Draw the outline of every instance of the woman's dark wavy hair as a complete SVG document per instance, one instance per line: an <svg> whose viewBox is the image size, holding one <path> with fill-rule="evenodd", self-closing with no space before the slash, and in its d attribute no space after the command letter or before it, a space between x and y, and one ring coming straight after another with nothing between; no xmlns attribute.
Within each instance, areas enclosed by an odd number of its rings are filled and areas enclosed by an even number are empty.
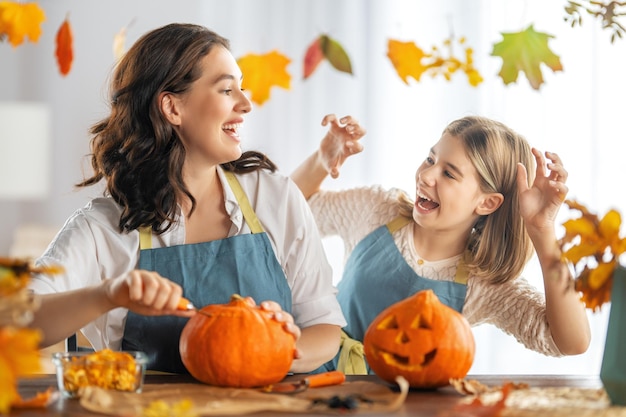
<svg viewBox="0 0 626 417"><path fill-rule="evenodd" d="M175 218L178 195L186 195L192 202L191 213L195 208L196 202L183 182L182 169L185 158L185 149L176 132L161 113L158 96L163 92L185 93L201 75L201 62L214 46L230 47L228 40L202 26L190 24L169 24L143 35L128 51L116 66L111 83L111 114L91 127L91 164L95 174L79 183L76 187L84 187L96 184L102 179L106 180L105 195L110 195L122 208L119 224L120 231L129 231L149 225L156 233L162 233L170 228ZM276 170L276 165L263 154L255 151L246 151L237 160L220 165L226 170L236 172L250 172L260 169Z"/></svg>

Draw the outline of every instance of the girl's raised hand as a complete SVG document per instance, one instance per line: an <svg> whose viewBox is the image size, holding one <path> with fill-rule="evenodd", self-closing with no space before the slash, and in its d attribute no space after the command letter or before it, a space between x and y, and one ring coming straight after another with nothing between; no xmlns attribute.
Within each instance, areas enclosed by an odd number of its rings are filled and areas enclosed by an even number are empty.
<svg viewBox="0 0 626 417"><path fill-rule="evenodd" d="M320 145L319 154L322 163L327 172L334 178L339 177L339 169L348 157L361 152L363 147L359 140L366 134L366 130L361 127L356 119L351 116L346 116L339 119L333 114L329 114L324 117L322 121L322 126L331 125Z"/></svg>
<svg viewBox="0 0 626 417"><path fill-rule="evenodd" d="M527 226L534 227L538 229L548 228L553 229L556 217L568 191L566 184L568 173L565 169L560 158L556 153L546 152L544 157L538 149L532 148L536 161L536 176L531 187L527 185L527 172L523 164L518 164L518 172L517 177L518 181L520 205L520 212ZM550 159L548 164L545 158Z"/></svg>

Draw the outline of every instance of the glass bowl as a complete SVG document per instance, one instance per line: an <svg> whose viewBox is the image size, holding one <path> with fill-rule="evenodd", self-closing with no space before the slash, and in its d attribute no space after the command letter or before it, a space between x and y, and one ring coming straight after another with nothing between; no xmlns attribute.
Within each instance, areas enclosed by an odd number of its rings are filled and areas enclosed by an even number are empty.
<svg viewBox="0 0 626 417"><path fill-rule="evenodd" d="M113 351L109 349L105 349L95 352L60 352L52 354L52 360L56 369L58 387L65 397L76 398L80 396L82 388L89 386L95 386L106 389L130 392L141 392L148 358L144 352L134 351Z"/></svg>

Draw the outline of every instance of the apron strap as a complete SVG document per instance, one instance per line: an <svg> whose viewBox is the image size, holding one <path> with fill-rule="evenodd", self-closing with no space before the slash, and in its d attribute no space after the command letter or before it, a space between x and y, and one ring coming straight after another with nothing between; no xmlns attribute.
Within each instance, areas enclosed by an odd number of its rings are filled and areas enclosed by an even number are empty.
<svg viewBox="0 0 626 417"><path fill-rule="evenodd" d="M391 235L392 234L402 228L412 222L412 219L400 215L395 218L386 224L387 227ZM461 284L466 285L468 280L469 272L465 263L462 258L457 267L454 282Z"/></svg>
<svg viewBox="0 0 626 417"><path fill-rule="evenodd" d="M140 250L145 250L152 249L152 228L149 226L138 227L140 242Z"/></svg>
<svg viewBox="0 0 626 417"><path fill-rule="evenodd" d="M347 375L368 375L364 353L363 344L357 340L351 338L341 329L341 336L340 353L337 365L337 369Z"/></svg>
<svg viewBox="0 0 626 417"><path fill-rule="evenodd" d="M234 173L227 171L223 171L230 186L233 191L242 211L245 220L253 234L263 233L264 230L254 211L251 206L247 197Z"/></svg>
<svg viewBox="0 0 626 417"><path fill-rule="evenodd" d="M263 233L264 231L262 226L250 204L248 199L239 182L233 173L228 171L223 171L230 186L233 191L242 211L245 220L253 234ZM140 240L140 250L152 249L152 228L148 226L138 228Z"/></svg>
<svg viewBox="0 0 626 417"><path fill-rule="evenodd" d="M400 215L386 224L386 225L391 235L392 234L402 228L412 222L412 219Z"/></svg>

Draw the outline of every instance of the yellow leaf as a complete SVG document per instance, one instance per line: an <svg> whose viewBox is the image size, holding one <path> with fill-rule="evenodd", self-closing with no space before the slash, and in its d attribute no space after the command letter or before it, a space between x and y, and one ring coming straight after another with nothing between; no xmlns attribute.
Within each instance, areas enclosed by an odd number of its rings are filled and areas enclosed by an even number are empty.
<svg viewBox="0 0 626 417"><path fill-rule="evenodd" d="M19 399L19 394L17 391L17 377L13 374L7 361L7 360L0 355L0 415L7 415L11 409L11 404Z"/></svg>
<svg viewBox="0 0 626 417"><path fill-rule="evenodd" d="M41 365L39 353L39 343L41 339L41 334L38 330L17 328L6 326L0 328L0 414L6 414L10 408L12 403L21 399L16 390L17 384L17 378L41 371Z"/></svg>
<svg viewBox="0 0 626 417"><path fill-rule="evenodd" d="M133 19L128 25L122 28L119 32L115 34L112 47L115 60L117 61L122 58L126 51L126 39L128 28L133 24L135 19Z"/></svg>
<svg viewBox="0 0 626 417"><path fill-rule="evenodd" d="M429 56L413 42L404 42L392 39L388 39L388 51L387 56L390 60L396 71L404 83L408 85L407 77L412 76L416 81L420 81L421 75L429 68L422 64L422 59Z"/></svg>
<svg viewBox="0 0 626 417"><path fill-rule="evenodd" d="M502 33L502 41L494 45L491 56L500 56L503 62L499 75L506 85L516 81L520 71L524 72L532 87L537 91L544 82L541 67L542 63L549 67L555 72L563 69L560 58L551 51L548 46L548 40L554 36L535 31L532 24L527 29L521 32L511 33Z"/></svg>
<svg viewBox="0 0 626 417"><path fill-rule="evenodd" d="M588 285L591 290L598 290L609 280L612 275L615 268L615 262L611 262L607 263L600 263L597 267L590 271L588 279Z"/></svg>
<svg viewBox="0 0 626 417"><path fill-rule="evenodd" d="M599 229L600 233L604 238L612 240L618 238L619 233L621 225L621 218L620 213L615 210L609 210L602 219L599 224Z"/></svg>
<svg viewBox="0 0 626 417"><path fill-rule="evenodd" d="M25 3L10 1L2 1L0 4L0 39L6 36L13 47L16 47L23 43L25 37L29 37L30 41L36 43L41 35L41 24L47 19L44 12L37 3Z"/></svg>
<svg viewBox="0 0 626 417"><path fill-rule="evenodd" d="M276 86L289 90L291 78L285 67L292 61L277 51L273 51L264 55L248 54L238 59L238 63L243 73L242 89L243 88L251 93L251 100L259 105L261 105L269 99L271 87Z"/></svg>

